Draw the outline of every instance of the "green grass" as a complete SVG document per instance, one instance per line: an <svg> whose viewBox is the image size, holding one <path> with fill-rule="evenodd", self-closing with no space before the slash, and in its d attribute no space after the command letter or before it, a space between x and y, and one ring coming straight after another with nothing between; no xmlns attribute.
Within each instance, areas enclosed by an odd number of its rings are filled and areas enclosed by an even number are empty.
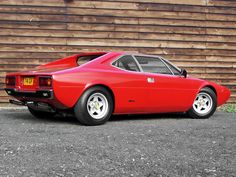
<svg viewBox="0 0 236 177"><path fill-rule="evenodd" d="M221 110L225 112L232 113L236 113L236 105L232 104L227 104L222 106L221 105L220 110Z"/></svg>

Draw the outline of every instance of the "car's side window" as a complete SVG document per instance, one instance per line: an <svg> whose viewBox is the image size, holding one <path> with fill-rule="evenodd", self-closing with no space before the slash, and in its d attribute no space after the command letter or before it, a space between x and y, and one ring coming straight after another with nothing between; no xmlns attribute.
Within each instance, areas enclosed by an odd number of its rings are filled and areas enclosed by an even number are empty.
<svg viewBox="0 0 236 177"><path fill-rule="evenodd" d="M140 71L138 66L135 61L133 57L129 55L124 55L126 56L123 56L114 62L113 61L112 65L125 70L131 71L135 71L139 72Z"/></svg>
<svg viewBox="0 0 236 177"><path fill-rule="evenodd" d="M146 56L135 56L135 57L142 68L142 69L144 72L160 74L167 74L172 75L172 73L166 65L158 58Z"/></svg>

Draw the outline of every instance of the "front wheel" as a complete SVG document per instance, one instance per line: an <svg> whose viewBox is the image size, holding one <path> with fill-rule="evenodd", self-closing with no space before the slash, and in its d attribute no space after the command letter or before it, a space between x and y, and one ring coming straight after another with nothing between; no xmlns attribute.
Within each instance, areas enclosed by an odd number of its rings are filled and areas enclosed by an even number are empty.
<svg viewBox="0 0 236 177"><path fill-rule="evenodd" d="M208 118L212 115L213 115L216 109L217 105L217 99L216 95L212 89L208 88L203 88L197 95L195 99L191 109L188 112L188 113L192 118L199 119L203 119Z"/></svg>
<svg viewBox="0 0 236 177"><path fill-rule="evenodd" d="M97 125L104 124L110 117L112 113L113 109L113 100L111 95L108 90L103 87L97 86L89 89L83 94L77 103L74 108L75 115L79 122L85 125Z"/></svg>

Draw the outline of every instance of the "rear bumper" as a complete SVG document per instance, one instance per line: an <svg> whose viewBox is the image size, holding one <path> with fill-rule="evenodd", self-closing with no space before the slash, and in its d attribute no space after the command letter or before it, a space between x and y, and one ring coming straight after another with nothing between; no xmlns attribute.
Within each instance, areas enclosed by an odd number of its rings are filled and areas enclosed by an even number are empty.
<svg viewBox="0 0 236 177"><path fill-rule="evenodd" d="M53 97L53 91L51 90L43 90L32 92L25 92L19 91L15 89L11 89L7 88L4 90L6 91L8 95L15 97L28 98L40 98L53 99L54 95Z"/></svg>
<svg viewBox="0 0 236 177"><path fill-rule="evenodd" d="M33 109L34 110L46 112L51 112L55 113L55 109L53 107L46 103L41 102L37 102L27 101L23 102L14 100L10 100L8 101L12 104L23 106L27 106Z"/></svg>
<svg viewBox="0 0 236 177"><path fill-rule="evenodd" d="M9 100L11 104L23 105L31 107L34 106L34 110L36 105L38 108L45 107L45 103L49 106L55 110L57 109L60 110L69 109L59 101L58 101L54 95L54 94L53 90L40 90L32 92L26 91L20 91L14 88L5 88L5 90L8 95L13 97L19 101Z"/></svg>

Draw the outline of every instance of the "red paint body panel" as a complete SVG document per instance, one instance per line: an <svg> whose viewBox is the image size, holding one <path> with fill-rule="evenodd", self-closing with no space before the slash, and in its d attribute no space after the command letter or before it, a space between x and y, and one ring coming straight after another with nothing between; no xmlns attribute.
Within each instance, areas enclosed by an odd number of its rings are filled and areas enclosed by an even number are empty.
<svg viewBox="0 0 236 177"><path fill-rule="evenodd" d="M66 109L73 108L85 90L95 85L102 85L108 87L111 91L114 97L115 107L114 114L153 113L172 112L184 112L190 109L197 94L204 86L212 87L216 91L217 99L217 105L219 106L223 104L228 100L230 93L228 89L215 83L190 77L184 78L180 76L157 74L139 72L127 71L117 68L111 65L111 62L124 54L124 52L101 52L97 53L83 53L76 55L40 66L32 71L28 71L8 74L7 76L15 76L17 81L15 86L6 86L6 88L13 88L19 92L35 92L41 89L37 84L39 76L51 76L53 80L52 83L53 99L15 97L22 101L29 100L48 103L56 109ZM101 56L85 64L78 66L76 62L77 58L86 55L101 55ZM35 77L35 82L33 86L22 86L22 78L25 76L31 76ZM150 77L155 78L155 83L148 83L146 79Z"/></svg>

